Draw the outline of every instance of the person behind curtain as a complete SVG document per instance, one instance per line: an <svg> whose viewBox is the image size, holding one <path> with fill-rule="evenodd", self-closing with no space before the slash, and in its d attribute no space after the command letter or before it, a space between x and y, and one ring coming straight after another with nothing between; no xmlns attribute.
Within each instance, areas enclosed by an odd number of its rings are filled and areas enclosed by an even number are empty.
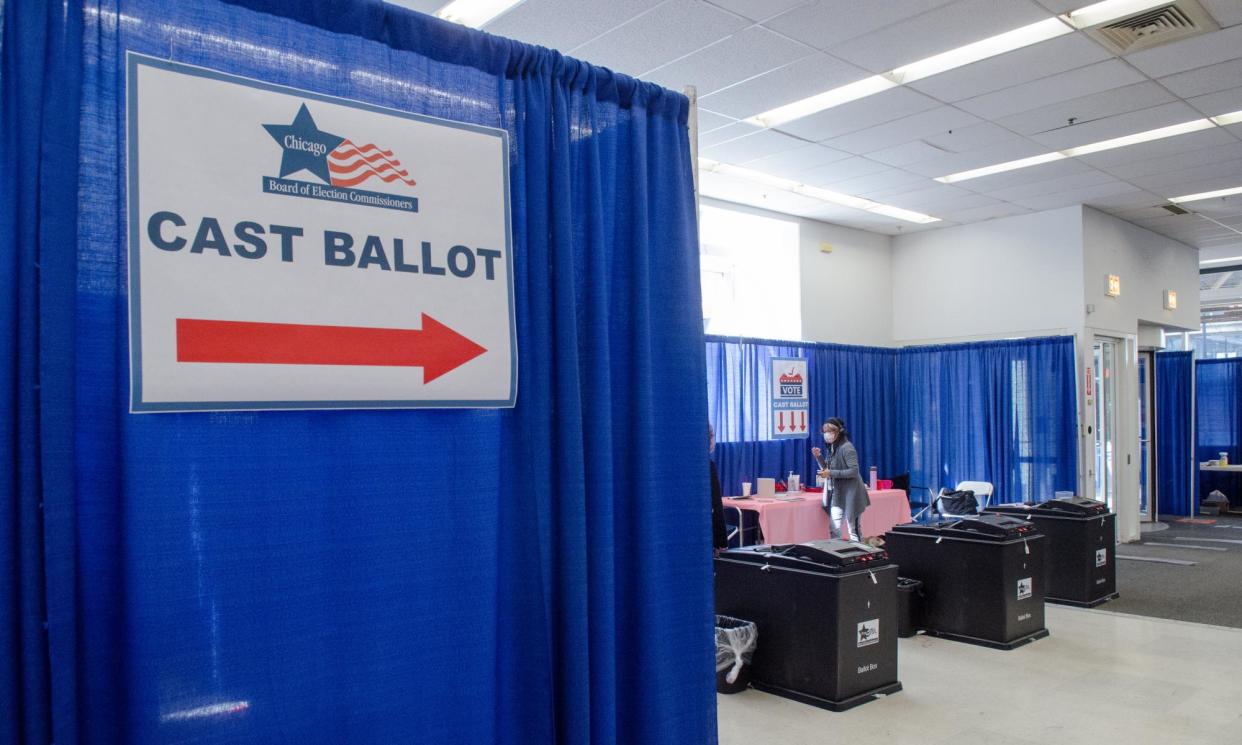
<svg viewBox="0 0 1242 745"><path fill-rule="evenodd" d="M728 544L722 500L722 490L715 461L711 458L715 448L714 429L709 422L708 429L709 436L708 444L710 479L712 525L714 553L718 554L722 549L727 548Z"/></svg>
<svg viewBox="0 0 1242 745"><path fill-rule="evenodd" d="M828 447L826 453L816 446L811 449L821 469L817 474L824 480L823 507L829 516L831 537L863 541L860 524L861 515L870 502L868 492L859 470L857 453L843 421L833 416L822 424L822 435ZM848 532L843 535L840 525L843 517L847 522Z"/></svg>

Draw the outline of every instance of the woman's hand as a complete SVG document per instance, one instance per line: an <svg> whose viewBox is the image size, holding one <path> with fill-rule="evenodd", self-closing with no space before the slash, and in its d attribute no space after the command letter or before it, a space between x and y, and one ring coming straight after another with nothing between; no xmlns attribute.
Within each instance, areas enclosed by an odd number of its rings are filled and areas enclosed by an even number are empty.
<svg viewBox="0 0 1242 745"><path fill-rule="evenodd" d="M814 457L819 458L822 453L821 449L818 447L812 447L812 453Z"/></svg>
<svg viewBox="0 0 1242 745"><path fill-rule="evenodd" d="M819 470L817 473L818 476L823 479L829 479L829 469L825 468L826 469Z"/></svg>

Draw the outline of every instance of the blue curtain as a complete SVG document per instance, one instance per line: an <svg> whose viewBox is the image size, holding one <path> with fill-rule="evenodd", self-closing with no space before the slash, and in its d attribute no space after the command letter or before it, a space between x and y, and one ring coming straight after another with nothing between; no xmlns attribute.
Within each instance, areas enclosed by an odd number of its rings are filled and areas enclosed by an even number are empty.
<svg viewBox="0 0 1242 745"><path fill-rule="evenodd" d="M740 483L762 477L783 478L793 469L809 484L817 468L809 448L823 445L819 434L820 424L830 416L838 416L846 422L860 455L862 469L875 464L882 476L895 475L902 458L893 419L897 351L892 349L707 336L708 406L717 437L716 459L725 494L740 494ZM812 424L809 440L770 440L770 360L774 357L799 357L808 359L810 417Z"/></svg>
<svg viewBox="0 0 1242 745"><path fill-rule="evenodd" d="M1074 343L1072 336L1035 339L902 348L897 365L897 430L908 439L907 455L912 484L936 489L966 480L988 481L994 485L994 502L1005 503L1051 499L1056 490L1077 490L1077 477Z"/></svg>
<svg viewBox="0 0 1242 745"><path fill-rule="evenodd" d="M705 400L697 248L684 97L535 48L443 23L371 0L91 1L80 5L9 0L4 5L4 180L0 320L3 366L0 437L11 460L0 481L0 742L9 743L522 743L708 743L715 742L709 509L704 444ZM129 415L126 316L123 61L127 50L377 104L510 130L520 381L518 406L512 411L355 411Z"/></svg>
<svg viewBox="0 0 1242 745"><path fill-rule="evenodd" d="M1194 463L1217 459L1221 452L1227 452L1230 464L1242 463L1242 358L1197 360L1195 364L1195 409L1196 435ZM1242 503L1242 489L1239 477L1234 474L1203 472L1198 479L1198 493L1193 503L1197 505L1203 495L1218 488L1229 497L1234 509Z"/></svg>
<svg viewBox="0 0 1242 745"><path fill-rule="evenodd" d="M1192 427L1194 367L1193 352L1163 352L1155 355L1156 413L1156 474L1159 515L1194 515L1193 484L1197 469L1194 454L1194 432Z"/></svg>
<svg viewBox="0 0 1242 745"><path fill-rule="evenodd" d="M12 0L4 4L0 59L0 195L0 402L0 450L7 459L0 467L0 703L0 743L74 742L77 734L71 716L77 701L75 662L78 629L74 535L79 517L75 511L75 475L71 469L74 447L74 384L75 240L77 221L78 120L82 30L80 13L65 12L58 3Z"/></svg>

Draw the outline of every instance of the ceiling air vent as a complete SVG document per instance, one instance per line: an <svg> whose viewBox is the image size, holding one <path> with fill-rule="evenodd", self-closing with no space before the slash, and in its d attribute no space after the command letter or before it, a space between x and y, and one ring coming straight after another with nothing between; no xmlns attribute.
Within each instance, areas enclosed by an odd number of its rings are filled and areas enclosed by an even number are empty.
<svg viewBox="0 0 1242 745"><path fill-rule="evenodd" d="M1188 214L1188 210L1184 209L1177 205L1173 204L1169 204L1165 205L1162 205L1164 209L1174 215L1181 215Z"/></svg>
<svg viewBox="0 0 1242 745"><path fill-rule="evenodd" d="M1202 7L1196 0L1179 0L1108 24L1086 29L1085 32L1119 55L1123 55L1219 29L1219 25Z"/></svg>

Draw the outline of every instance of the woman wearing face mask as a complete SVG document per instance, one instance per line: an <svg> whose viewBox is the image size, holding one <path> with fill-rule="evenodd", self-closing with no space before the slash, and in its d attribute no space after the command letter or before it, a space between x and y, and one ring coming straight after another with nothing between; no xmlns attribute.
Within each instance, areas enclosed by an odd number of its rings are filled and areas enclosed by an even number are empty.
<svg viewBox="0 0 1242 745"><path fill-rule="evenodd" d="M832 416L822 426L822 434L827 447L826 453L816 446L811 450L821 469L818 474L824 481L823 507L829 515L831 537L857 541L863 541L860 526L861 515L870 502L866 486L859 471L857 452L850 440L844 421ZM849 534L843 535L840 527L842 518L846 519Z"/></svg>

